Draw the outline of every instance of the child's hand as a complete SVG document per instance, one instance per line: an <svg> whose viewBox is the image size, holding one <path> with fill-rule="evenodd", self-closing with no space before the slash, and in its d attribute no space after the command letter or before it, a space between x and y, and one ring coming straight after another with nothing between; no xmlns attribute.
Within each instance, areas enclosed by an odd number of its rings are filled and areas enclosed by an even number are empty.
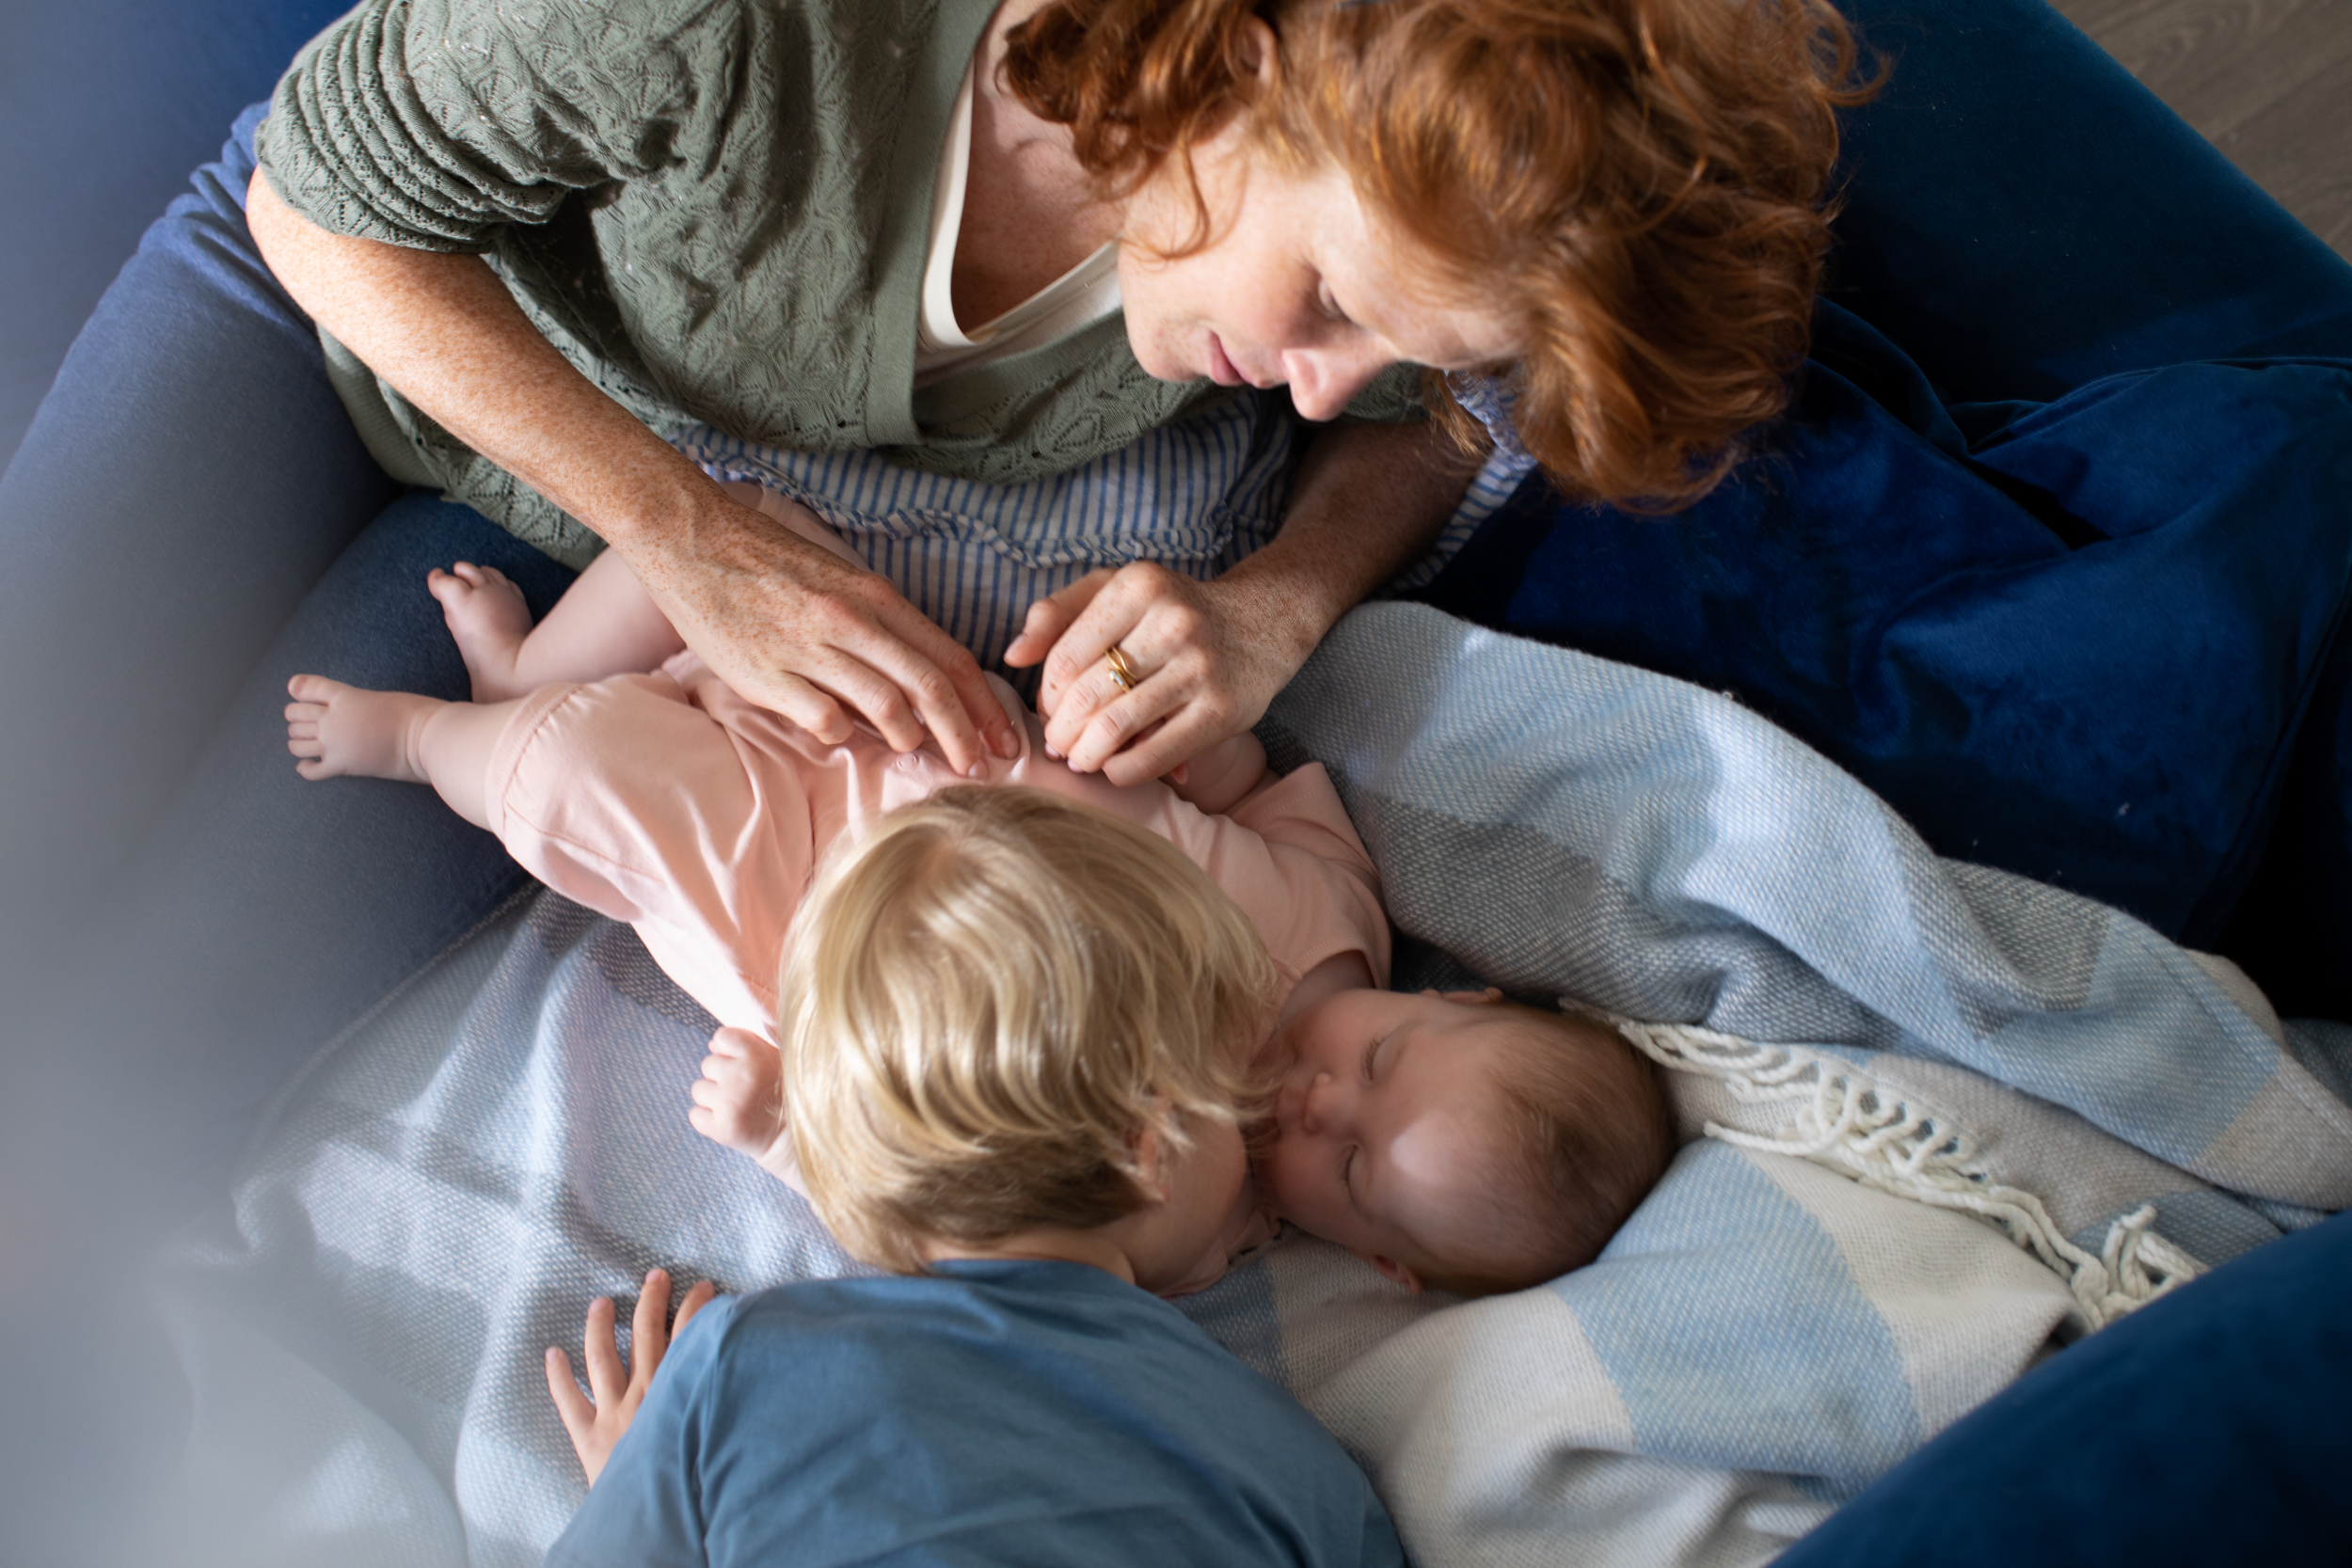
<svg viewBox="0 0 2352 1568"><path fill-rule="evenodd" d="M693 1108L689 1113L691 1124L705 1136L748 1155L774 1171L772 1161L786 1150L787 1122L781 1089L781 1054L774 1045L744 1028L724 1027L714 1033L703 1064L703 1078L692 1086Z"/></svg>
<svg viewBox="0 0 2352 1568"><path fill-rule="evenodd" d="M675 1332L716 1295L715 1286L706 1279L693 1286L679 1307L675 1329L664 1331L672 1286L667 1273L658 1268L648 1273L632 1318L634 1366L624 1365L617 1345L612 1299L600 1296L591 1304L587 1316L583 1349L592 1395L582 1395L564 1351L551 1346L545 1355L550 1394L592 1486L596 1481L614 1446L631 1423Z"/></svg>

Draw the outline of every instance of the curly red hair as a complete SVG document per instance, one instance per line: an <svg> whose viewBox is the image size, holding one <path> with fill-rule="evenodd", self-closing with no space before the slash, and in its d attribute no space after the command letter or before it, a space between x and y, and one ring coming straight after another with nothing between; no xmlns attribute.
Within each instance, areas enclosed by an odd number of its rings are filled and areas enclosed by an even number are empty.
<svg viewBox="0 0 2352 1568"><path fill-rule="evenodd" d="M1513 393L1519 438L1566 495L1645 510L1675 510L1708 492L1743 455L1741 435L1782 411L1804 351L1828 230L1837 107L1867 98L1851 30L1822 0L1055 0L1013 33L1006 81L1040 115L1071 125L1079 160L1111 191L1131 190L1203 142L1246 111L1259 144L1294 164L1328 160L1346 167L1369 211L1421 246L1453 285L1516 321L1524 356L1499 372ZM1259 14L1275 29L1279 52L1271 90L1261 90L1248 23ZM1477 426L1433 374L1426 401L1468 442Z"/></svg>

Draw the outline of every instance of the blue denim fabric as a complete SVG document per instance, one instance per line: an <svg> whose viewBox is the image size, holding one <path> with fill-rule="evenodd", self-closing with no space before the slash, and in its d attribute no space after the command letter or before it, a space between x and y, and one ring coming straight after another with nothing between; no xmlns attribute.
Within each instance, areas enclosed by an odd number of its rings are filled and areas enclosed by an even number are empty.
<svg viewBox="0 0 2352 1568"><path fill-rule="evenodd" d="M1538 479L1496 515L1422 596L1471 619L1731 691L1863 779L1944 853L2047 880L2128 910L2189 945L2230 952L2292 1013L2352 1018L2352 800L2344 695L2352 661L2337 635L2352 567L2352 272L2104 56L2035 0L1953 6L1878 0L1853 8L1866 40L1899 56L1883 97L1851 116L1849 202L1794 406L1728 484L1671 521L1562 505Z"/></svg>
<svg viewBox="0 0 2352 1568"><path fill-rule="evenodd" d="M258 1106L324 1043L520 888L526 879L493 838L454 817L430 790L375 781L301 782L284 748L284 683L297 671L453 697L465 694L464 673L421 578L430 566L467 557L501 567L542 613L571 575L469 510L398 487L369 457L327 383L314 329L256 257L241 214L258 107L145 237L80 334L0 484L0 1372L12 1391L0 1428L0 1516L9 1520L9 1560L111 1563L139 1559L121 1536L175 1459L181 1372L130 1286L147 1243L224 1191L221 1178Z"/></svg>
<svg viewBox="0 0 2352 1568"><path fill-rule="evenodd" d="M460 555L501 566L544 610L571 575L468 510L400 489L367 455L326 381L315 332L255 255L241 214L258 107L147 236L76 341L0 489L0 961L10 966L0 1150L88 1218L102 1191L129 1205L108 1226L159 1227L233 1151L248 1113L310 1052L522 885L521 874L491 837L456 819L430 791L371 780L304 784L284 750L284 681L304 669L372 685L464 696L464 674L422 577ZM57 1135L56 1097L96 1073L112 1085L108 1140Z"/></svg>
<svg viewBox="0 0 2352 1568"><path fill-rule="evenodd" d="M348 8L340 0L75 0L72 5L22 2L0 6L0 211L9 215L0 257L0 467L6 467L78 330L159 211L186 187L188 171L209 158L242 106L264 97L300 44Z"/></svg>

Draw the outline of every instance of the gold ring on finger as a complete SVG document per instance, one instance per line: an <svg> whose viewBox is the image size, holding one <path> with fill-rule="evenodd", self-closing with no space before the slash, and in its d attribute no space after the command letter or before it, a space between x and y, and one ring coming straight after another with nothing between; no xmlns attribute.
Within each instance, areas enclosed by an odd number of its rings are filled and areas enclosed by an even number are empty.
<svg viewBox="0 0 2352 1568"><path fill-rule="evenodd" d="M1122 693L1134 691L1140 683L1140 678L1128 657L1119 645L1112 644L1106 654L1111 679Z"/></svg>

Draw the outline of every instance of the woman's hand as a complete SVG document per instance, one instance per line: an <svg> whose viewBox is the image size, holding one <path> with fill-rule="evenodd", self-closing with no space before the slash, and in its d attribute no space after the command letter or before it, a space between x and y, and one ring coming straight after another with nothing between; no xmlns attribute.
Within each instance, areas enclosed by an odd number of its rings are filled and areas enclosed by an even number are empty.
<svg viewBox="0 0 2352 1568"><path fill-rule="evenodd" d="M647 1274L632 1319L633 1365L624 1363L617 1345L612 1299L597 1297L588 1310L583 1351L592 1392L582 1395L564 1351L550 1346L545 1358L550 1394L592 1486L599 1477L614 1446L629 1426L668 1348L671 1338L718 1293L707 1279L693 1286L681 1304L674 1329L665 1327L672 1284L666 1272L658 1268Z"/></svg>
<svg viewBox="0 0 2352 1568"><path fill-rule="evenodd" d="M1257 604L1246 581L1196 582L1154 562L1096 572L1032 606L1022 633L1007 650L1006 662L1016 667L1044 662L1039 707L1046 719L1046 745L1078 771L1102 770L1114 784L1127 785L1169 773L1193 757L1255 723L1321 636L1322 626L1304 641L1251 619ZM1121 689L1106 655L1114 644L1121 650L1137 683L1132 691Z"/></svg>
<svg viewBox="0 0 2352 1568"><path fill-rule="evenodd" d="M1098 571L1036 605L1004 659L1016 667L1044 662L1039 709L1047 718L1046 743L1080 772L1097 769L1120 786L1168 774L1216 743L1254 725L1341 615L1428 547L1467 489L1470 472L1442 433L1428 425L1341 425L1319 431L1302 459L1280 534L1219 578L1202 584L1151 562ZM1122 691L1106 656L1116 644L1136 677L1134 691Z"/></svg>
<svg viewBox="0 0 2352 1568"><path fill-rule="evenodd" d="M708 500L671 530L632 539L623 553L688 643L731 687L834 744L848 738L853 715L865 718L896 751L911 751L931 734L955 769L977 777L990 752L1017 757L1021 747L1008 716L972 657L884 580L805 541L779 521L736 501L713 486Z"/></svg>

